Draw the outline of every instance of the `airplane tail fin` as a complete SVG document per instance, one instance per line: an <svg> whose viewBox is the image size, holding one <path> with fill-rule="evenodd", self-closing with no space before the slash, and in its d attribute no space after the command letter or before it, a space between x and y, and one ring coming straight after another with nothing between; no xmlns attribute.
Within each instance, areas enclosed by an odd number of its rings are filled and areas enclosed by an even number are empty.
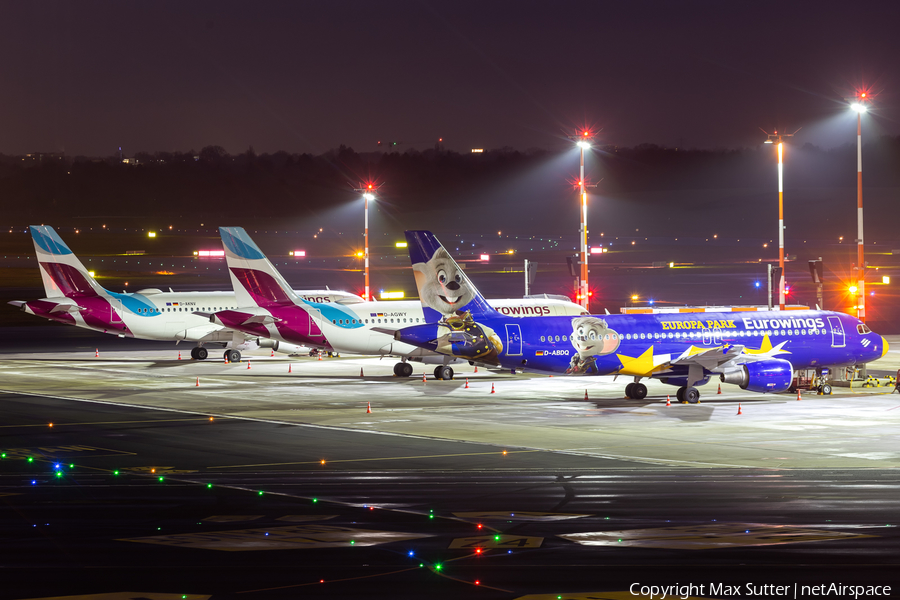
<svg viewBox="0 0 900 600"><path fill-rule="evenodd" d="M255 306L264 307L297 303L298 297L277 270L242 227L220 227L219 231L224 247L228 267L238 304L246 307Z"/></svg>
<svg viewBox="0 0 900 600"><path fill-rule="evenodd" d="M98 296L105 295L106 290L98 283L51 226L42 225L38 226L32 225L30 229L47 298Z"/></svg>
<svg viewBox="0 0 900 600"><path fill-rule="evenodd" d="M405 231L409 252L420 299L427 323L436 322L447 316L460 315L469 312L475 320L480 317L498 314L487 302L449 253L430 231Z"/></svg>

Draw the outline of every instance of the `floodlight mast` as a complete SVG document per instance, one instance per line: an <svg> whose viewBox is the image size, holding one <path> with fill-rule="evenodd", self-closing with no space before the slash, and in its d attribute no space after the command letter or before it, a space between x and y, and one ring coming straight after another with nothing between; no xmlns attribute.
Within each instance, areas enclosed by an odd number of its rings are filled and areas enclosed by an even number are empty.
<svg viewBox="0 0 900 600"><path fill-rule="evenodd" d="M360 183L360 187L353 190L363 194L364 202L364 222L365 226L364 235L364 262L365 286L364 297L366 301L371 301L370 290L369 265L369 248L368 205L370 200L375 201L375 194L380 186L370 183Z"/></svg>
<svg viewBox="0 0 900 600"><path fill-rule="evenodd" d="M779 310L785 311L785 279L784 256L784 222L783 199L783 138L788 137L792 137L796 132L789 134L779 134L777 130L770 134L762 130L767 136L766 144L777 144L778 166L778 192L779 214L779 223L778 227L779 235L779 260L780 274L778 287L779 301Z"/></svg>
<svg viewBox="0 0 900 600"><path fill-rule="evenodd" d="M857 240L858 247L857 272L857 292L858 296L857 309L857 318L864 323L866 319L865 306L865 272L863 222L862 175L861 114L867 112L869 99L866 91L860 91L855 98L847 98L846 100L851 103L849 107L857 113L857 141L858 145L857 194L858 231Z"/></svg>
<svg viewBox="0 0 900 600"><path fill-rule="evenodd" d="M596 187L596 185L586 185L584 170L584 160L585 150L590 148L594 136L590 131L584 130L568 137L575 142L580 149L580 177L579 181L581 205L581 220L579 233L580 241L580 269L579 288L577 294L578 303L589 312L588 270L587 231L587 202L586 187Z"/></svg>

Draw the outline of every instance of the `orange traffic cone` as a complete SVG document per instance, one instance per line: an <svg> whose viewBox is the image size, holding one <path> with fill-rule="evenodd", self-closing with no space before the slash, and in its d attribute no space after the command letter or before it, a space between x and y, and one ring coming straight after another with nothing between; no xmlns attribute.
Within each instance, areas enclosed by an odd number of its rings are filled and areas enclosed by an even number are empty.
<svg viewBox="0 0 900 600"><path fill-rule="evenodd" d="M465 381L465 385L464 389L469 389L469 385L468 378L466 378Z"/></svg>
<svg viewBox="0 0 900 600"><path fill-rule="evenodd" d="M292 371L292 363L289 363L289 368L288 372L291 373Z"/></svg>
<svg viewBox="0 0 900 600"><path fill-rule="evenodd" d="M247 369L250 370L251 368L251 364L248 360L247 367Z"/></svg>
<svg viewBox="0 0 900 600"><path fill-rule="evenodd" d="M200 383L199 385L199 376L198 378L197 376L196 381L195 387L199 387Z"/></svg>
<svg viewBox="0 0 900 600"><path fill-rule="evenodd" d="M179 350L178 355L178 360L182 360L181 354Z"/></svg>
<svg viewBox="0 0 900 600"><path fill-rule="evenodd" d="M739 402L739 408L737 414L737 415L741 415L742 414L741 405Z"/></svg>
<svg viewBox="0 0 900 600"><path fill-rule="evenodd" d="M320 351L318 354L317 352L317 360L321 361L322 359L322 355Z"/></svg>
<svg viewBox="0 0 900 600"><path fill-rule="evenodd" d="M426 383L426 377L425 373L423 373L422 380L423 384Z"/></svg>
<svg viewBox="0 0 900 600"><path fill-rule="evenodd" d="M721 383L720 385L719 383L718 388L717 394L722 394L721 387Z"/></svg>
<svg viewBox="0 0 900 600"><path fill-rule="evenodd" d="M99 357L99 349L97 349L99 348L95 349L95 357Z"/></svg>
<svg viewBox="0 0 900 600"><path fill-rule="evenodd" d="M373 413L372 412L371 407L369 402L367 402L367 414Z"/></svg>
<svg viewBox="0 0 900 600"><path fill-rule="evenodd" d="M801 401L801 391L799 388L797 391L797 401Z"/></svg>
<svg viewBox="0 0 900 600"><path fill-rule="evenodd" d="M363 368L361 368L360 371L360 377L364 377Z"/></svg>
<svg viewBox="0 0 900 600"><path fill-rule="evenodd" d="M477 364L474 369L474 373L477 373L478 371Z"/></svg>
<svg viewBox="0 0 900 600"><path fill-rule="evenodd" d="M492 382L491 392L489 393L494 394L495 392L495 390L494 385Z"/></svg>
<svg viewBox="0 0 900 600"><path fill-rule="evenodd" d="M670 396L668 394L667 397L666 406L669 407L671 406L670 400Z"/></svg>
<svg viewBox="0 0 900 600"><path fill-rule="evenodd" d="M588 393L586 389L585 391L584 399L585 401L589 400Z"/></svg>
<svg viewBox="0 0 900 600"><path fill-rule="evenodd" d="M271 352L270 357L274 357L274 350L275 349L271 350Z"/></svg>
<svg viewBox="0 0 900 600"><path fill-rule="evenodd" d="M230 364L227 353L225 356L224 364Z"/></svg>

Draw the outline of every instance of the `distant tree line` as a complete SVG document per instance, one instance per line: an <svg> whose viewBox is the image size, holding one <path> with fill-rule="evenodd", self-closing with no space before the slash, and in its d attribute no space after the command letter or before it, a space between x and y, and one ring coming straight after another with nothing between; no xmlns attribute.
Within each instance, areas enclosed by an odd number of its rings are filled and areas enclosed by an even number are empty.
<svg viewBox="0 0 900 600"><path fill-rule="evenodd" d="M562 153L545 150L519 151L507 148L472 154L435 149L361 153L343 145L318 156L283 152L256 154L251 148L241 154L230 154L221 146L208 146L197 152L138 152L124 165L118 156L101 158L75 157L44 161L0 155L0 195L7 224L52 220L63 225L84 217L145 218L149 213L170 220L184 219L251 223L292 216L313 216L356 197L351 190L363 181L385 182L382 192L397 213L450 203L456 208L478 208L485 198L480 190L498 188L558 163ZM630 148L602 147L595 149L590 170L592 179L602 179L600 190L608 195L691 190L774 188L774 151L770 145L752 149L717 150L675 149L646 144ZM851 144L828 150L808 145L791 149L787 186L822 188L856 186L856 146ZM900 137L885 136L865 144L865 186L900 189ZM577 158L568 171L544 175L562 180L577 172ZM572 193L561 180L559 197Z"/></svg>

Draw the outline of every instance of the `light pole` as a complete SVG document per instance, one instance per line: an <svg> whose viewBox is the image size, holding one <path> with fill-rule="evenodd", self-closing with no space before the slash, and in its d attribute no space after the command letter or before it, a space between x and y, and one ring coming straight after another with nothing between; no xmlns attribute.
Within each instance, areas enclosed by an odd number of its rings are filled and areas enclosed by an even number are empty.
<svg viewBox="0 0 900 600"><path fill-rule="evenodd" d="M860 92L856 98L847 98L851 103L850 107L857 113L857 140L858 144L857 197L858 233L857 242L858 246L857 275L857 292L858 296L857 311L858 319L864 323L866 318L865 309L865 271L863 225L862 173L861 115L867 111L867 92Z"/></svg>
<svg viewBox="0 0 900 600"><path fill-rule="evenodd" d="M379 187L370 183L368 184L360 184L360 188L355 188L354 191L363 193L364 202L364 215L365 213L364 224L365 228L364 233L364 264L365 282L364 299L371 302L370 290L369 267L369 246L368 241L369 237L368 216L368 210L369 200L374 201L376 192Z"/></svg>
<svg viewBox="0 0 900 600"><path fill-rule="evenodd" d="M777 144L778 166L778 188L779 222L778 228L779 234L779 262L780 272L778 288L779 298L779 310L785 311L785 281L784 258L784 224L783 201L783 138L792 136L795 134L780 134L776 131L771 134L767 133L768 139L764 142L767 144Z"/></svg>
<svg viewBox="0 0 900 600"><path fill-rule="evenodd" d="M579 134L569 136L570 139L574 140L580 149L580 177L579 181L581 204L581 220L579 233L580 241L580 272L578 298L579 304L589 311L588 270L587 231L587 202L586 187L596 187L586 185L584 170L584 160L585 150L590 148L593 137L589 131L584 131Z"/></svg>

